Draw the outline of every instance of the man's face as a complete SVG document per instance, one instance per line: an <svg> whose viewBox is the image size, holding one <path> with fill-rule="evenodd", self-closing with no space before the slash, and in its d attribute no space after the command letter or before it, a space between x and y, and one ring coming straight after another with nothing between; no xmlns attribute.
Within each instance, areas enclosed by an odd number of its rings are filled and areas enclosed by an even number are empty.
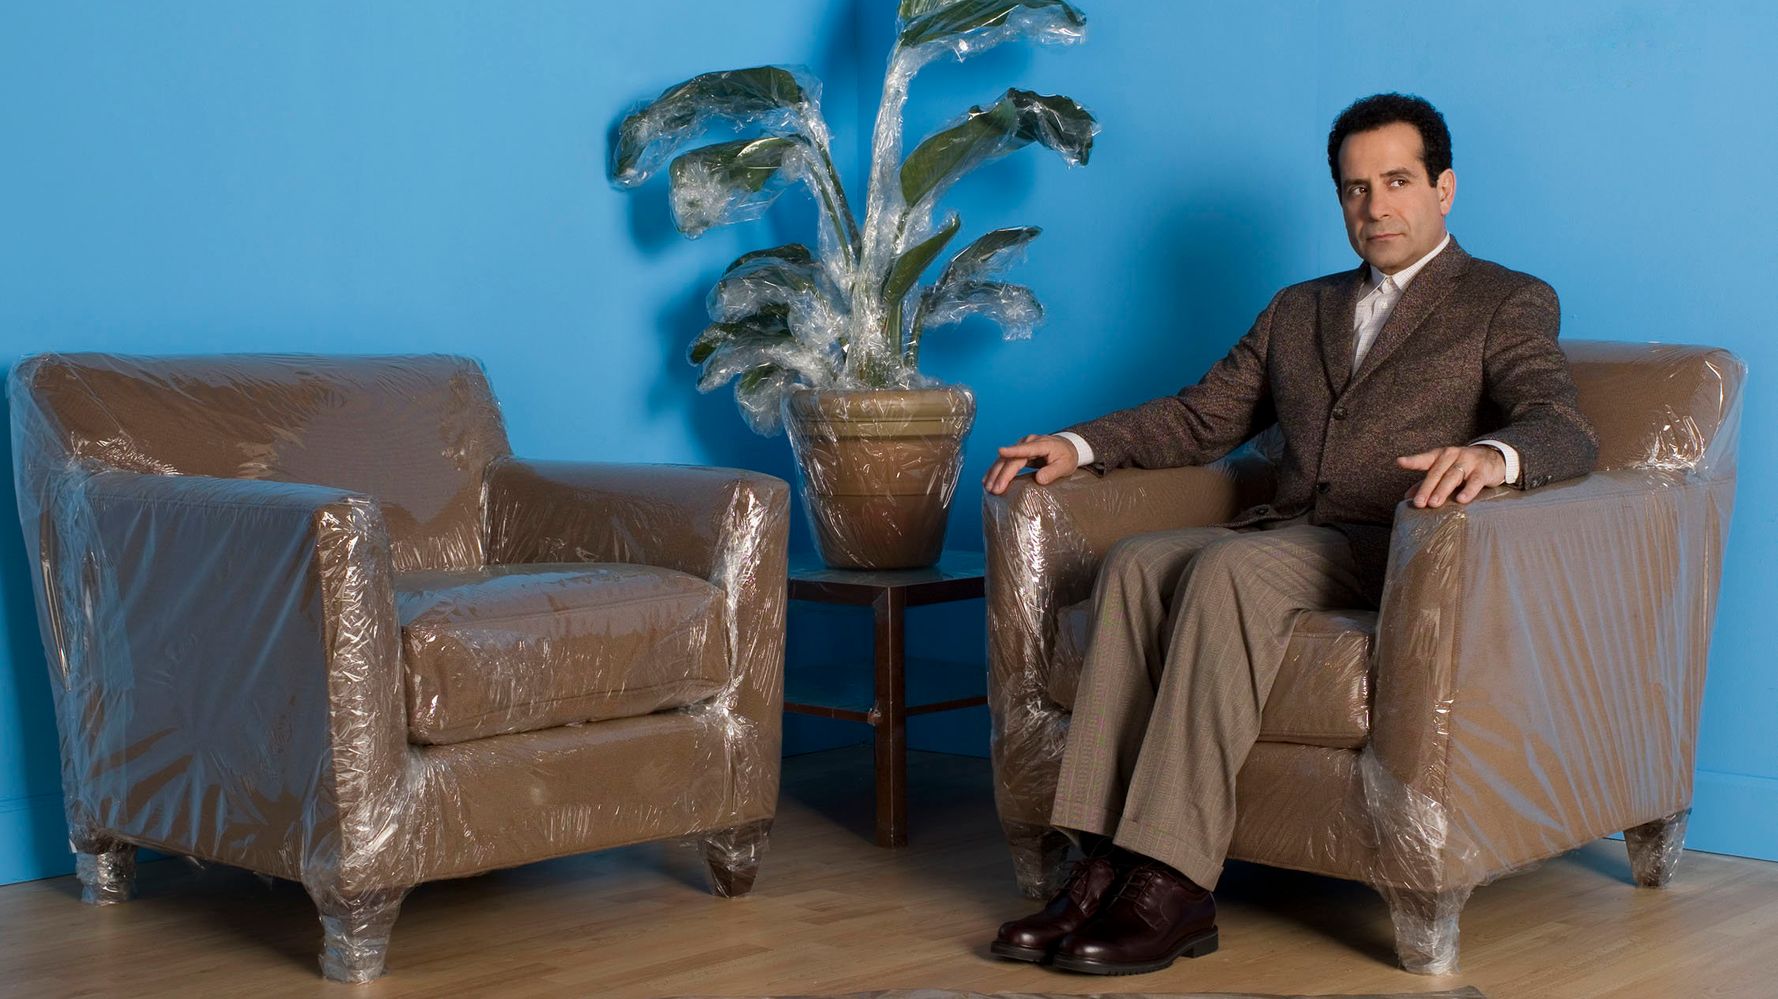
<svg viewBox="0 0 1778 999"><path fill-rule="evenodd" d="M1392 274L1420 259L1437 246L1445 236L1445 217L1453 204L1456 175L1448 169L1435 179L1429 177L1422 157L1423 145L1416 127L1399 121L1373 130L1350 134L1342 142L1338 157L1341 180L1339 194L1350 242L1359 256L1385 274Z"/></svg>

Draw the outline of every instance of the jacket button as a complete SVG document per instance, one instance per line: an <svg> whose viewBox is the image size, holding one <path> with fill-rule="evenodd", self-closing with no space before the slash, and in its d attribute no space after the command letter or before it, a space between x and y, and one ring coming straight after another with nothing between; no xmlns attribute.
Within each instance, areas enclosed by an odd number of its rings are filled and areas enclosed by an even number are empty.
<svg viewBox="0 0 1778 999"><path fill-rule="evenodd" d="M1331 482L1323 481L1316 484L1316 488L1317 492L1324 495L1330 491L1331 487Z"/></svg>
<svg viewBox="0 0 1778 999"><path fill-rule="evenodd" d="M1336 420L1344 420L1347 416L1347 410L1343 407L1337 407L1332 410L1332 417Z"/></svg>

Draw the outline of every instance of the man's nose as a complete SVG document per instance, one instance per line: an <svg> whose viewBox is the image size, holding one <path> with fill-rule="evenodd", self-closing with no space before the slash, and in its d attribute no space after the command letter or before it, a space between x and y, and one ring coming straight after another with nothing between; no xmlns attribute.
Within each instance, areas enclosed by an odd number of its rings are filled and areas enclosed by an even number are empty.
<svg viewBox="0 0 1778 999"><path fill-rule="evenodd" d="M1373 221L1379 221L1391 215L1390 207L1385 199L1376 194L1366 194L1363 207L1367 218Z"/></svg>

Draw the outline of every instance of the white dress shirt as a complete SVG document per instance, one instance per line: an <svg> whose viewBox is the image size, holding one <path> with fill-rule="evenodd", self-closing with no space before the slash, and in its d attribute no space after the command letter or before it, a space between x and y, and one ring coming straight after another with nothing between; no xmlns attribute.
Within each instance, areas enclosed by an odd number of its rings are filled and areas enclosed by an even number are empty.
<svg viewBox="0 0 1778 999"><path fill-rule="evenodd" d="M1438 246L1414 263L1392 275L1385 275L1372 265L1366 293L1357 302L1354 316L1355 344L1353 371L1357 371L1405 290L1427 263L1447 247L1451 238L1448 232ZM1501 441L1485 439L1474 442L1474 446L1488 446L1498 451L1506 463L1506 484L1517 484L1520 472L1517 450ZM1077 451L1077 464L1083 466L1091 464L1095 457L1092 447L1079 434L1063 431L1057 435L1069 441Z"/></svg>

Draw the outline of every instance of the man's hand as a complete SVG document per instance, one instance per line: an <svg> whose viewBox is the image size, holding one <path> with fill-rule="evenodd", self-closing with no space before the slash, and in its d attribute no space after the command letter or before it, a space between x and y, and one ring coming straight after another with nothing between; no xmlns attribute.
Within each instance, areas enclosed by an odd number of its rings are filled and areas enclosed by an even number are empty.
<svg viewBox="0 0 1778 999"><path fill-rule="evenodd" d="M1417 508L1439 508L1448 498L1465 505L1479 495L1484 488L1505 484L1506 467L1504 457L1495 448L1483 446L1441 448L1397 458L1399 467L1427 473L1421 482L1405 494Z"/></svg>
<svg viewBox="0 0 1778 999"><path fill-rule="evenodd" d="M1026 465L1036 466L1035 480L1040 485L1047 485L1072 473L1077 469L1078 454L1070 441L1054 435L1025 435L1018 444L998 448L999 457L984 476L983 486L989 493L1001 495Z"/></svg>

